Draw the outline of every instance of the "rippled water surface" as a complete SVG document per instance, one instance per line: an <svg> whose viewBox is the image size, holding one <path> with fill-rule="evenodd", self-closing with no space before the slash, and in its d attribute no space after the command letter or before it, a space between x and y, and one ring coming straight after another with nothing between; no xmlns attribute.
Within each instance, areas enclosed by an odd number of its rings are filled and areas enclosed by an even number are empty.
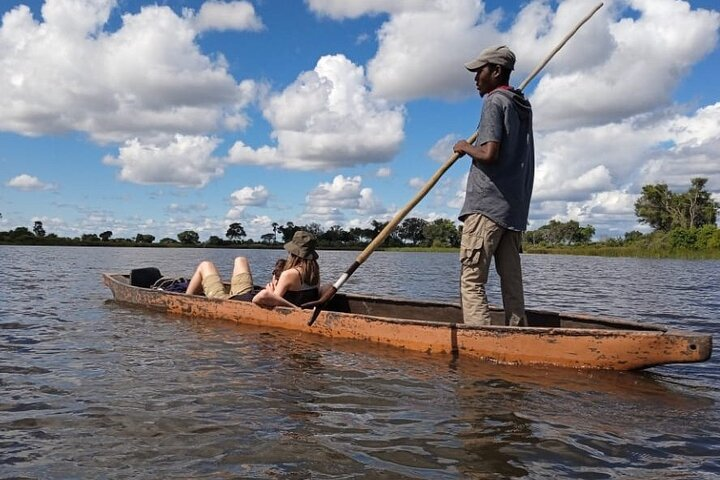
<svg viewBox="0 0 720 480"><path fill-rule="evenodd" d="M171 316L115 303L99 278L102 271L128 272L130 268L156 265L167 275L188 275L200 259L216 260L226 277L237 252L248 256L261 283L280 252L188 249L0 247L0 478L425 478L720 479L720 375L717 347L711 360L702 364L676 365L629 373L507 367L418 353L279 330L267 331L230 323ZM717 334L720 305L720 262L524 255L527 306L604 314ZM458 267L456 254L377 253L354 274L343 290L401 297L458 300ZM334 281L352 262L358 252L320 252L324 281ZM491 303L500 303L497 279L491 278Z"/></svg>

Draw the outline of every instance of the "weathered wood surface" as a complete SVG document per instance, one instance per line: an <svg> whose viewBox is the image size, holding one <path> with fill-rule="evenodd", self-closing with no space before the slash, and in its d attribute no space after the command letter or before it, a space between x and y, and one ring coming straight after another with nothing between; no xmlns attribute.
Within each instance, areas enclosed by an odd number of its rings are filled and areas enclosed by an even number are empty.
<svg viewBox="0 0 720 480"><path fill-rule="evenodd" d="M286 308L264 309L247 302L210 299L200 296L191 296L130 286L127 275L104 274L104 281L118 302L133 304L165 312L200 318L222 319L261 327L289 329L331 337L375 342L411 350L476 358L505 364L537 365L616 370L632 370L670 363L701 362L711 357L712 337L701 333L672 331L656 326L605 317L532 310L528 310L529 327L509 327L497 325L479 327L463 325L460 305L436 302L410 301L345 294L338 294L320 315L313 327L306 324L311 311ZM492 315L498 324L502 322L503 312L495 308Z"/></svg>

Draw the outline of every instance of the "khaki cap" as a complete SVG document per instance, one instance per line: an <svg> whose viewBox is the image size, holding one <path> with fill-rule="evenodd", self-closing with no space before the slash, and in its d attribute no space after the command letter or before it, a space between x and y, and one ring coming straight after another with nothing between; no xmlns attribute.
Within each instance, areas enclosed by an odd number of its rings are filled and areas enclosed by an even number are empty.
<svg viewBox="0 0 720 480"><path fill-rule="evenodd" d="M295 232L291 241L284 245L285 250L294 255L304 259L317 259L318 255L315 250L317 241L315 236L309 232L300 230Z"/></svg>
<svg viewBox="0 0 720 480"><path fill-rule="evenodd" d="M499 65L510 70L514 69L516 58L514 53L505 45L495 46L489 47L482 51L477 58L464 64L467 70L471 71L475 71L487 64L492 64Z"/></svg>

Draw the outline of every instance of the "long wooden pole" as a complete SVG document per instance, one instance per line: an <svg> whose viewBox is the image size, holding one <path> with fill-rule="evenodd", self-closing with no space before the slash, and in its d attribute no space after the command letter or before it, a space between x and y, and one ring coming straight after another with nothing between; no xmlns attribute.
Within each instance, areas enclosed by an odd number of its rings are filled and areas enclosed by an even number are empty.
<svg viewBox="0 0 720 480"><path fill-rule="evenodd" d="M393 218L362 252L358 255L353 263L330 288L325 291L319 300L303 304L304 308L314 307L313 313L307 325L312 325L325 305L333 298L335 294L362 263L382 244L395 228L405 217L426 195L436 184L442 176L457 160L461 155L456 152L451 155L407 205L397 212ZM554 56L581 27L585 23L602 7L604 3L599 3L591 12L582 19L534 69L518 88L521 92L547 64ZM471 144L475 142L479 132L475 131L466 141Z"/></svg>

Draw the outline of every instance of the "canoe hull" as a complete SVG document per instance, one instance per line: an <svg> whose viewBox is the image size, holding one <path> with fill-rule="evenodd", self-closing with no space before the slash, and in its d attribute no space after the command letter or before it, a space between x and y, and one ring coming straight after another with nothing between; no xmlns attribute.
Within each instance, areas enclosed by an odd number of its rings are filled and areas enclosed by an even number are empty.
<svg viewBox="0 0 720 480"><path fill-rule="evenodd" d="M486 326L481 327L464 325L453 320L459 310L458 305L427 302L404 302L348 295L337 297L362 304L366 311L390 310L392 305L405 303L409 318L387 318L363 313L322 311L313 326L307 326L310 310L282 308L264 309L247 302L210 299L200 296L189 296L130 286L126 276L105 274L104 282L111 290L116 301L142 306L169 313L201 318L221 319L268 328L281 328L322 335L327 337L367 341L433 354L449 354L507 364L552 366L617 370L632 370L670 363L702 362L711 356L712 336L702 334L667 331L663 328L582 315L572 316L548 312L533 312L539 323L544 317L565 319L576 328L538 326L524 327ZM434 317L445 316L437 321L413 319L413 310L434 312Z"/></svg>

